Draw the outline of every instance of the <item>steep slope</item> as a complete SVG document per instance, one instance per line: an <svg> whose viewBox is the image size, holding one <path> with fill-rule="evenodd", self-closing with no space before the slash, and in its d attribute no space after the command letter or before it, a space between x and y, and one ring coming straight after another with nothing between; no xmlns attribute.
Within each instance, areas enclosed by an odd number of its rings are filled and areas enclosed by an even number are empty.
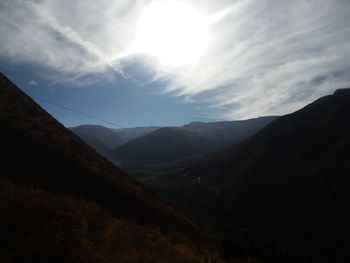
<svg viewBox="0 0 350 263"><path fill-rule="evenodd" d="M277 117L263 117L255 119L241 121L202 123L198 122L178 127L173 127L161 128L145 136L140 137L125 144L117 147L112 151L108 155L114 162L127 169L145 168L147 166L152 166L174 161L202 155L217 151L224 148L240 142L247 138L276 118Z"/></svg>
<svg viewBox="0 0 350 263"><path fill-rule="evenodd" d="M92 147L99 153L104 155L110 151L117 146L122 144L123 142L116 132L111 129L98 125L81 125L76 127L70 128L70 130Z"/></svg>
<svg viewBox="0 0 350 263"><path fill-rule="evenodd" d="M282 117L273 122L244 143L225 152L213 159L212 165L220 167L219 171L224 173L223 178L227 176L235 182L238 178L240 184L248 180L251 188L253 181L255 188L259 188L259 193L264 187L274 188L282 193L287 195L286 187L295 189L300 184L308 184L313 189L303 189L304 194L317 194L330 201L332 194L325 194L329 189L331 182L335 183L339 181L349 183L350 153L350 89L337 91L333 95L322 98L294 113ZM297 195L301 204L306 205L320 199ZM345 185L337 184L336 188L339 194ZM272 200L282 202L282 200L275 195ZM214 175L213 180L221 180L219 176ZM291 195L291 202L295 202L295 196ZM321 202L324 206L327 203ZM276 186L281 183L281 187Z"/></svg>
<svg viewBox="0 0 350 263"><path fill-rule="evenodd" d="M223 213L228 221L232 224L253 228L294 240L298 240L310 246L315 245L322 247L324 251L330 250L332 255L345 253L349 257L350 233L349 228L350 214L350 89L337 90L333 95L324 97L296 112L282 117L273 122L242 144L203 162L201 166L193 170L193 174L201 175L206 182L224 192L214 204L216 213Z"/></svg>
<svg viewBox="0 0 350 263"><path fill-rule="evenodd" d="M0 74L0 156L1 162L0 185L0 262L162 262L199 262L203 256L209 254L207 239L200 231L197 226L163 202L145 193L140 185L135 184L130 178L93 150L55 120L26 95L17 88L4 76Z"/></svg>

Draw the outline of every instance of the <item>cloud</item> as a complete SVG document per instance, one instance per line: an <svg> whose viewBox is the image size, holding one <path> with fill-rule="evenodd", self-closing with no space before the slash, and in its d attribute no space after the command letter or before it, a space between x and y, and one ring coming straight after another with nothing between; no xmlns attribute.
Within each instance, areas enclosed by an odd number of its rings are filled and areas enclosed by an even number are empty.
<svg viewBox="0 0 350 263"><path fill-rule="evenodd" d="M188 103L202 103L210 106L213 113L227 119L237 119L263 115L288 113L301 107L322 95L328 94L338 88L350 86L350 5L348 0L326 1L319 0L301 1L258 0L216 1L205 0L199 1L186 1L208 16L222 11L226 14L210 27L210 42L205 52L195 63L177 68L163 68L156 63L150 72L154 72L153 81L161 81L167 84L163 90L174 96L183 96ZM64 79L79 82L83 79L94 81L107 73L116 72L132 78L134 74L124 71L127 63L119 57L134 42L136 22L141 10L152 1L140 0L99 1L89 0L74 1L66 0L5 0L0 3L0 56L16 62L36 63L50 68L53 72L51 78Z"/></svg>
<svg viewBox="0 0 350 263"><path fill-rule="evenodd" d="M213 107L219 107L225 110L223 114L228 118L244 118L272 114L284 114L299 108L309 102L338 88L349 86L350 68L350 51L348 47L350 40L350 3L345 1L257 1L238 1L233 7L229 15L212 29L213 46L196 66L168 73L174 76L174 84L170 90L177 90L181 94L194 97L206 92L210 94L210 102ZM322 82L314 81L323 78ZM343 72L340 76L337 72Z"/></svg>
<svg viewBox="0 0 350 263"><path fill-rule="evenodd" d="M31 80L30 82L29 80L29 85L33 86L37 86L38 84L35 80Z"/></svg>
<svg viewBox="0 0 350 263"><path fill-rule="evenodd" d="M15 62L35 63L51 68L57 76L61 74L70 80L78 79L87 74L94 74L103 73L111 69L118 71L119 65L115 58L125 49L131 40L130 30L133 26L134 17L143 6L136 1L131 6L129 1L125 0L116 1L108 0L95 1L91 0L75 1L61 0L57 1L43 0L5 0L0 3L0 36L2 40L0 44L0 55Z"/></svg>

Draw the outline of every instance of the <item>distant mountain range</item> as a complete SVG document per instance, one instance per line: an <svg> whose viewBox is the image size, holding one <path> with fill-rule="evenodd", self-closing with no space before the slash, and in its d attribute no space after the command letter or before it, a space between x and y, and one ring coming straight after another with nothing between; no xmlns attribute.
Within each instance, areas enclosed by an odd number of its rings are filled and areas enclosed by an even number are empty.
<svg viewBox="0 0 350 263"><path fill-rule="evenodd" d="M217 151L238 143L249 137L275 119L277 118L273 116L241 121L233 121L206 123L192 123L179 127L172 127L162 128L117 147L108 154L109 158L122 167L128 169L139 169L148 166L158 165L164 163L176 161L196 156L200 156Z"/></svg>
<svg viewBox="0 0 350 263"><path fill-rule="evenodd" d="M195 224L169 205L148 193L137 183L60 124L5 77L0 74L0 156L1 162L0 185L0 262L167 262L201 262L204 257L216 257L216 246L212 239ZM98 127L99 131L114 139L110 132Z"/></svg>
<svg viewBox="0 0 350 263"><path fill-rule="evenodd" d="M239 143L246 139L278 117L272 116L240 121L232 121L205 123L197 122L178 127L143 127L119 129L111 129L100 126L92 125L83 125L70 129L100 153L106 156L118 165L128 170L170 162L201 155L208 154Z"/></svg>

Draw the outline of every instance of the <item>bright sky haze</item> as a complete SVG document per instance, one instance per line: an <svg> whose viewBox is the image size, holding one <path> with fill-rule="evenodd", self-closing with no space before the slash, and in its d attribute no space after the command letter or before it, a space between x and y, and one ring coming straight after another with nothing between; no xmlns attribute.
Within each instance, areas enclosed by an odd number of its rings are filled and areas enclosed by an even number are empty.
<svg viewBox="0 0 350 263"><path fill-rule="evenodd" d="M2 0L0 4L0 70L5 74L66 126L90 123L106 124L62 109L38 99L44 99L127 127L155 125L179 125L194 121L207 121L243 119L267 115L282 115L298 109L314 100L339 88L350 87L350 2L346 0L281 1L277 0L205 0L201 1L149 0L75 0Z"/></svg>

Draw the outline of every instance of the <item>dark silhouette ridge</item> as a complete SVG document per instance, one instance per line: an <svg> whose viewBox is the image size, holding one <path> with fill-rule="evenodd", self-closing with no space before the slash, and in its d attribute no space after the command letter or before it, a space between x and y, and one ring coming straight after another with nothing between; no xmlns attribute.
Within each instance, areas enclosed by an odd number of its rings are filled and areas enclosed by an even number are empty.
<svg viewBox="0 0 350 263"><path fill-rule="evenodd" d="M350 135L350 89L337 90L334 94L319 99L300 110L279 118L268 125L259 132L240 145L232 148L202 163L202 167L196 167L193 172L201 175L206 181L224 192L217 200L214 205L216 213L221 213L229 223L255 229L275 235L294 240L299 240L302 246L321 249L332 256L349 257L348 248L350 244L350 233L349 229L350 215Z"/></svg>
<svg viewBox="0 0 350 263"><path fill-rule="evenodd" d="M145 192L141 186L86 144L55 120L4 76L0 74L0 143L1 147L0 202L0 262L138 262L146 259L150 262L198 262L201 255L215 252L215 244L211 244L209 237L192 222L167 204Z"/></svg>

